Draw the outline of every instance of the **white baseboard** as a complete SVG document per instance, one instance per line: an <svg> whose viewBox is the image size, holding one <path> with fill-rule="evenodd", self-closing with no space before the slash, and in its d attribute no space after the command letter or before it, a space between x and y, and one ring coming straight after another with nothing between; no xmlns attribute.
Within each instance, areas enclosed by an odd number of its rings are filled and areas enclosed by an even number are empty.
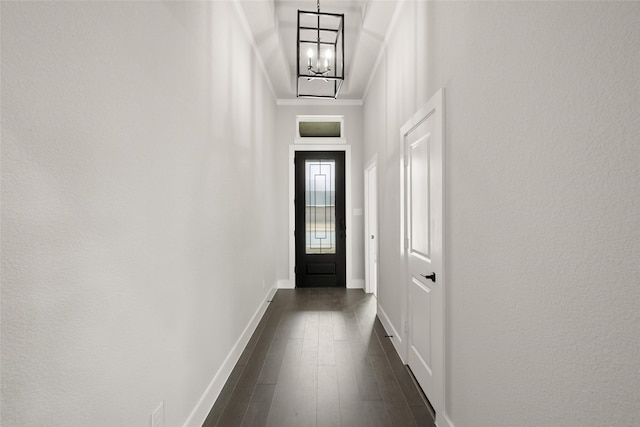
<svg viewBox="0 0 640 427"><path fill-rule="evenodd" d="M404 364L407 363L401 336L389 318L384 311L384 310L378 303L377 310L378 316L384 328L389 335L394 335L391 339L393 345ZM435 423L437 427L455 427L449 418L447 414L443 411L436 414L436 418Z"/></svg>
<svg viewBox="0 0 640 427"><path fill-rule="evenodd" d="M277 289L274 285L267 293L263 301L254 314L211 381L204 393L183 425L183 427L201 427L204 422L227 380L245 348L250 338L256 329L268 306L268 301L272 299Z"/></svg>
<svg viewBox="0 0 640 427"><path fill-rule="evenodd" d="M291 280L286 280L282 279L277 281L277 288L280 289L294 289L295 287Z"/></svg>
<svg viewBox="0 0 640 427"><path fill-rule="evenodd" d="M348 282L347 287L349 289L364 289L365 281L362 279L353 279Z"/></svg>
<svg viewBox="0 0 640 427"><path fill-rule="evenodd" d="M436 419L435 423L437 427L455 427L454 425L449 418L446 413L441 415L443 416L438 416L438 414L436 414Z"/></svg>
<svg viewBox="0 0 640 427"><path fill-rule="evenodd" d="M391 321L382 308L379 303L377 307L378 316L384 328L391 337L391 341L395 348L403 363L406 364L406 358L404 352L404 347L402 343L402 337Z"/></svg>

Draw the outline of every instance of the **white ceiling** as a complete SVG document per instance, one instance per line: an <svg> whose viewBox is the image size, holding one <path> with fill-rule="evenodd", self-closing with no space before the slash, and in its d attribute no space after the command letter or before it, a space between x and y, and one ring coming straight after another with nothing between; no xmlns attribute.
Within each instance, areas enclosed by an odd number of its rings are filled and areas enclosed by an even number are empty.
<svg viewBox="0 0 640 427"><path fill-rule="evenodd" d="M317 7L316 0L238 0L254 39L256 47L272 85L276 96L280 100L295 99L296 53L296 30L297 10L315 11ZM345 14L345 80L338 98L345 100L361 100L364 96L372 71L383 45L386 33L392 19L398 0L320 0L320 12L341 13Z"/></svg>

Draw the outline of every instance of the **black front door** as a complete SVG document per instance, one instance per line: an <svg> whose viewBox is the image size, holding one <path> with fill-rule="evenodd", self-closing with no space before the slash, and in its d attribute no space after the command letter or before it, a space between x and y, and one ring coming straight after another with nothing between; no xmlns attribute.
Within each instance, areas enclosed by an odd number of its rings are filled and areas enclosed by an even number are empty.
<svg viewBox="0 0 640 427"><path fill-rule="evenodd" d="M321 151L297 151L295 157L295 197L296 287L346 287L346 229L345 206L345 152Z"/></svg>

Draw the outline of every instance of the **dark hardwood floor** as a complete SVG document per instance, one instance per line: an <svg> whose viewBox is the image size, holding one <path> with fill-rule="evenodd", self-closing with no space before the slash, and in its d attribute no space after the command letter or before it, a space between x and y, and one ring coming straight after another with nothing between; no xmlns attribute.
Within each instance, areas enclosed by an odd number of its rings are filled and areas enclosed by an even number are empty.
<svg viewBox="0 0 640 427"><path fill-rule="evenodd" d="M318 288L312 289L278 290L270 305L204 423L202 427L253 427L258 426L281 427L331 426L358 427L390 426L395 427L424 427L435 426L424 397L398 356L376 315L375 297L362 291L336 288Z"/></svg>

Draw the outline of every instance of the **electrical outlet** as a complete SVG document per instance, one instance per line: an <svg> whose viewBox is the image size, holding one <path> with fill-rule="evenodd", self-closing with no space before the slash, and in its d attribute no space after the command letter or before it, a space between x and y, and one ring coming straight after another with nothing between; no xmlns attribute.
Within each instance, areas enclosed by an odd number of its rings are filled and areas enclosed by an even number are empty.
<svg viewBox="0 0 640 427"><path fill-rule="evenodd" d="M162 401L152 414L151 419L151 427L164 427L164 402Z"/></svg>

